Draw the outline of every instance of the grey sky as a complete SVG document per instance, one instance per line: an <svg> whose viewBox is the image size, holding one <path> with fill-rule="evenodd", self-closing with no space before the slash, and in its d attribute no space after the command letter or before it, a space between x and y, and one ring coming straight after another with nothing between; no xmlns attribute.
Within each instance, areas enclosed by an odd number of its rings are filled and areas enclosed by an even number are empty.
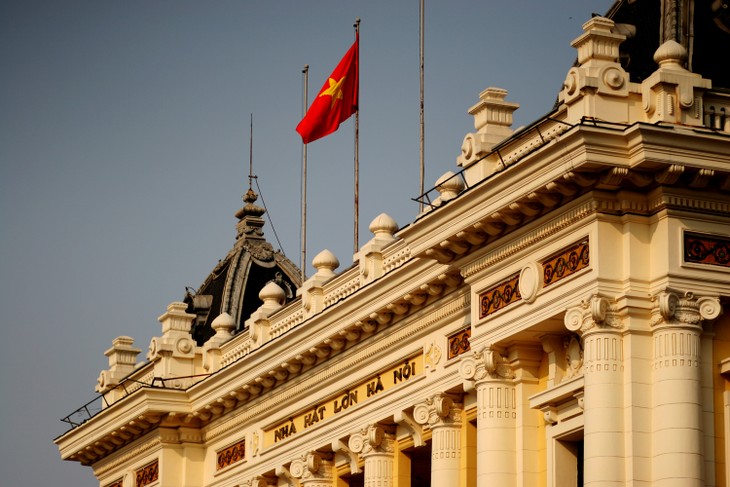
<svg viewBox="0 0 730 487"><path fill-rule="evenodd" d="M37 486L47 484L84 487L98 485L90 469L61 461L52 440L66 430L59 419L92 398L98 372L108 364L103 354L117 335L130 335L145 353L151 337L161 333L157 318L171 301L182 299L185 286L197 287L233 244L236 211L247 188L250 113L254 118L254 171L285 253L299 264L301 142L294 129L302 114L301 66L310 64L310 99L353 41L352 22L361 17L360 176L360 245L369 240L368 223L383 211L404 226L417 214L419 141L418 88L418 0L319 1L65 0L0 0L0 305L4 348L0 370L0 477L4 486ZM570 44L592 12L605 13L611 0L506 1L426 1L426 188L454 166L463 137L474 128L467 110L486 86L509 89L508 100L520 103L515 126L527 124L548 112L576 53ZM341 270L352 264L352 184L353 124L349 120L334 134L309 145L308 260L327 247L341 260ZM278 247L268 222L265 235Z"/></svg>

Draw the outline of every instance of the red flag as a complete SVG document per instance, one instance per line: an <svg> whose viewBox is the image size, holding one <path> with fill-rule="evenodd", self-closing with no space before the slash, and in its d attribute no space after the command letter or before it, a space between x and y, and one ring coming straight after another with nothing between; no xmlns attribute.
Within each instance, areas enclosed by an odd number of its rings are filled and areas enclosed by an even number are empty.
<svg viewBox="0 0 730 487"><path fill-rule="evenodd" d="M340 124L358 110L359 60L359 33L354 43L334 70L310 106L306 114L296 128L305 144L326 136L337 130Z"/></svg>

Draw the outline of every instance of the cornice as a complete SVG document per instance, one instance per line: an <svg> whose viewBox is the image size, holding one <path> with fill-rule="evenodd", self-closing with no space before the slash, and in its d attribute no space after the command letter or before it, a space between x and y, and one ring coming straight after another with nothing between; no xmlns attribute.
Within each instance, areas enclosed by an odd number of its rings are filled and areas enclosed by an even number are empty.
<svg viewBox="0 0 730 487"><path fill-rule="evenodd" d="M548 237L556 234L595 213L595 201L589 199L578 204L568 211L550 220L536 229L516 239L511 240L507 245L500 246L493 251L462 267L462 274L467 280L480 272L507 258L544 240Z"/></svg>
<svg viewBox="0 0 730 487"><path fill-rule="evenodd" d="M371 345L348 356L340 356L339 360L326 367L312 374L290 387L279 388L277 392L261 397L260 401L250 404L245 408L217 424L207 431L205 437L206 441L213 440L234 428L239 427L254 418L271 412L271 404L275 404L278 409L282 409L295 398L316 387L320 387L346 372L351 373L352 370L362 366L373 358L391 350L399 344L428 329L442 321L460 313L469 312L470 306L470 294L461 294L444 303L440 303L432 312L426 313L406 324L401 324L397 330L382 336Z"/></svg>
<svg viewBox="0 0 730 487"><path fill-rule="evenodd" d="M90 420L68 432L54 441L61 449L61 455L63 459L78 461L85 465L96 463L111 453L139 438L156 427L165 415L172 413L182 415L188 414L190 407L186 391L153 387L144 387L104 410Z"/></svg>
<svg viewBox="0 0 730 487"><path fill-rule="evenodd" d="M103 465L95 466L94 472L97 477L101 477L134 459L139 460L144 455L153 450L160 448L162 444L159 437L154 436L139 444L126 446L126 451L118 453L108 461L102 461Z"/></svg>

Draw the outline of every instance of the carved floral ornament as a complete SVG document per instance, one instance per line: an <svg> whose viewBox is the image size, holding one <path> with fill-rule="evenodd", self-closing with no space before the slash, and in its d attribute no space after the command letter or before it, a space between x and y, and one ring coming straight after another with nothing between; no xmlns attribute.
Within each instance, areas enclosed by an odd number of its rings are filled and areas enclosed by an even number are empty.
<svg viewBox="0 0 730 487"><path fill-rule="evenodd" d="M479 350L474 350L472 354L466 354L462 356L460 366L460 373L463 379L471 381L478 382L487 379L513 379L515 376L514 372L507 360L500 352L490 347L486 347Z"/></svg>
<svg viewBox="0 0 730 487"><path fill-rule="evenodd" d="M564 319L564 323L567 329L576 333L583 334L594 328L609 328L618 329L622 328L622 324L615 307L611 304L607 298L598 295L594 295L589 298L582 301L578 306L567 309Z"/></svg>
<svg viewBox="0 0 730 487"><path fill-rule="evenodd" d="M654 304L653 314L651 322L651 326L655 326L663 324L682 324L695 326L699 326L702 320L713 320L720 316L723 310L718 297L702 297L696 298L691 292L687 292L682 296L675 292L669 291L663 291L652 297Z"/></svg>

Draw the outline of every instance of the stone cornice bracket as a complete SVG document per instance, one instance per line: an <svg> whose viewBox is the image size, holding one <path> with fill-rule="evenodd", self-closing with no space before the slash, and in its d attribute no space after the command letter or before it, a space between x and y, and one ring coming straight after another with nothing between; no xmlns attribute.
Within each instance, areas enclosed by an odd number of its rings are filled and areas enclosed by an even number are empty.
<svg viewBox="0 0 730 487"><path fill-rule="evenodd" d="M566 328L571 331L582 335L594 329L622 329L622 323L617 311L607 298L598 295L594 295L583 301L577 306L569 308L565 312L564 323Z"/></svg>
<svg viewBox="0 0 730 487"><path fill-rule="evenodd" d="M696 298L691 292L687 292L683 295L666 289L652 297L653 305L651 327L666 325L696 327L701 328L703 320L715 320L722 312L722 306L718 297L702 297Z"/></svg>
<svg viewBox="0 0 730 487"><path fill-rule="evenodd" d="M394 450L394 435L387 433L381 425L375 424L370 425L351 435L348 444L350 450L363 456L376 453L392 453Z"/></svg>
<svg viewBox="0 0 730 487"><path fill-rule="evenodd" d="M418 424L427 425L432 428L442 426L460 423L461 419L462 405L455 402L454 398L445 394L438 394L414 406L413 417Z"/></svg>
<svg viewBox="0 0 730 487"><path fill-rule="evenodd" d="M419 423L415 419L412 414L411 414L406 411L396 411L394 415L394 422L398 424L399 427L405 429L408 435L413 439L414 447L419 447L425 445L423 429Z"/></svg>
<svg viewBox="0 0 730 487"><path fill-rule="evenodd" d="M512 380L516 377L514 371L505 356L495 349L490 347L487 347L480 350L474 350L472 354L465 354L461 356L459 369L461 377L465 380L465 390L471 390L475 384L488 379L507 380Z"/></svg>
<svg viewBox="0 0 730 487"><path fill-rule="evenodd" d="M358 463L358 455L349 448L346 444L339 440L334 440L331 445L331 447L334 453L344 456L348 461L350 468L350 473L355 474L362 473Z"/></svg>

